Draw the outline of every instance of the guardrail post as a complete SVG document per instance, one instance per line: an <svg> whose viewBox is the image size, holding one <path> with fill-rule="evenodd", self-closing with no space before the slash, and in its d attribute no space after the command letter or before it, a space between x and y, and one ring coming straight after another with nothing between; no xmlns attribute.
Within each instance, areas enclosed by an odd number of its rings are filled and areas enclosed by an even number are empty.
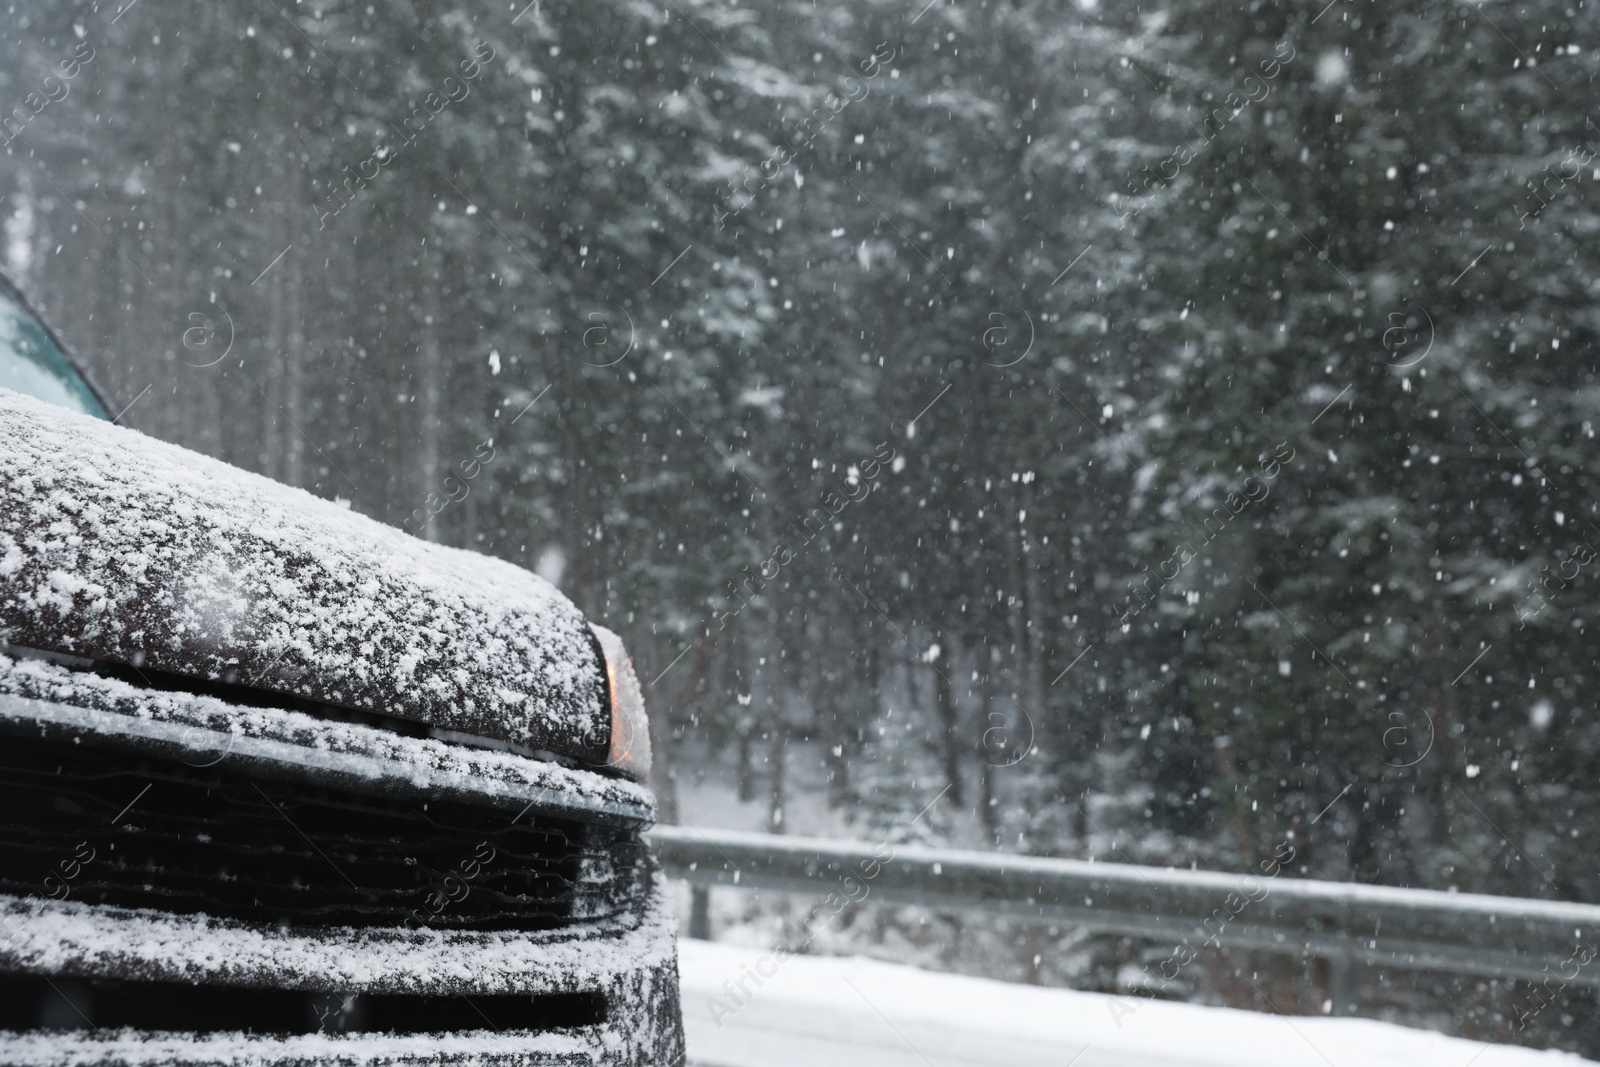
<svg viewBox="0 0 1600 1067"><path fill-rule="evenodd" d="M1362 962L1352 957L1333 956L1328 959L1330 986L1329 996L1332 1003L1332 1014L1336 1016L1355 1016L1360 1014L1362 974L1365 968Z"/></svg>
<svg viewBox="0 0 1600 1067"><path fill-rule="evenodd" d="M706 885L696 884L691 886L691 901L688 937L701 940L711 940L710 917L710 887Z"/></svg>

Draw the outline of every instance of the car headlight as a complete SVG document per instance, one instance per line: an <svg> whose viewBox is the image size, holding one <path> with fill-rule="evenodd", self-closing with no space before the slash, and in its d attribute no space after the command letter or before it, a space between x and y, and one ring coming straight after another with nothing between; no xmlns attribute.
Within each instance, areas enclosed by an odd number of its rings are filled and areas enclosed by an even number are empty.
<svg viewBox="0 0 1600 1067"><path fill-rule="evenodd" d="M610 723L611 727L607 765L640 782L647 781L651 766L651 748L648 719L640 686L629 656L620 638L613 632L603 627L591 624L604 654L610 705Z"/></svg>

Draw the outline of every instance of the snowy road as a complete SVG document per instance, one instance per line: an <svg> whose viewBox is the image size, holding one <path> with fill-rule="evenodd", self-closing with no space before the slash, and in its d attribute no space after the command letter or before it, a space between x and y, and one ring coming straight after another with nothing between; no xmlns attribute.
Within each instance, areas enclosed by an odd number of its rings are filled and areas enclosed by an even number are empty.
<svg viewBox="0 0 1600 1067"><path fill-rule="evenodd" d="M761 951L685 939L680 943L683 1000L690 1064L701 1067L830 1067L843 1063L888 1067L1258 1067L1572 1067L1591 1062L1571 1055L1484 1044L1368 1020L1294 1017L1172 1003L1122 1000L1099 994L1040 988L930 972L870 960L795 957L781 963ZM746 977L749 998L723 987L758 969L770 974L759 988Z"/></svg>

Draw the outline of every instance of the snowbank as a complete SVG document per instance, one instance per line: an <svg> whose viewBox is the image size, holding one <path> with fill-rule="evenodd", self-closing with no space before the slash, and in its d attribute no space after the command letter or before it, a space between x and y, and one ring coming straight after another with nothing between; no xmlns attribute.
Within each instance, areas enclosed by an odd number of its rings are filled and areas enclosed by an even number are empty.
<svg viewBox="0 0 1600 1067"><path fill-rule="evenodd" d="M779 957L763 951L685 939L679 946L682 998L691 1063L736 1067L809 1067L859 1061L881 1067L979 1067L1408 1067L1575 1067L1590 1062L1569 1054L1491 1045L1370 1020L1296 1017L1019 985L957 975L939 974L861 958Z"/></svg>

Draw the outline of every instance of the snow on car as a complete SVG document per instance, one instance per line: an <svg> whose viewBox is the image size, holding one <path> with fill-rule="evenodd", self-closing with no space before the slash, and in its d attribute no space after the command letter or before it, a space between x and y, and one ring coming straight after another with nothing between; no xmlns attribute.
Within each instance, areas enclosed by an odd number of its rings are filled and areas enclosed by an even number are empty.
<svg viewBox="0 0 1600 1067"><path fill-rule="evenodd" d="M676 1064L683 1058L674 927L661 874L641 834L655 819L643 701L623 646L545 581L502 561L422 542L326 501L101 420L104 408L15 292L0 292L0 440L0 1027L0 1060L8 1064L354 1063Z"/></svg>

